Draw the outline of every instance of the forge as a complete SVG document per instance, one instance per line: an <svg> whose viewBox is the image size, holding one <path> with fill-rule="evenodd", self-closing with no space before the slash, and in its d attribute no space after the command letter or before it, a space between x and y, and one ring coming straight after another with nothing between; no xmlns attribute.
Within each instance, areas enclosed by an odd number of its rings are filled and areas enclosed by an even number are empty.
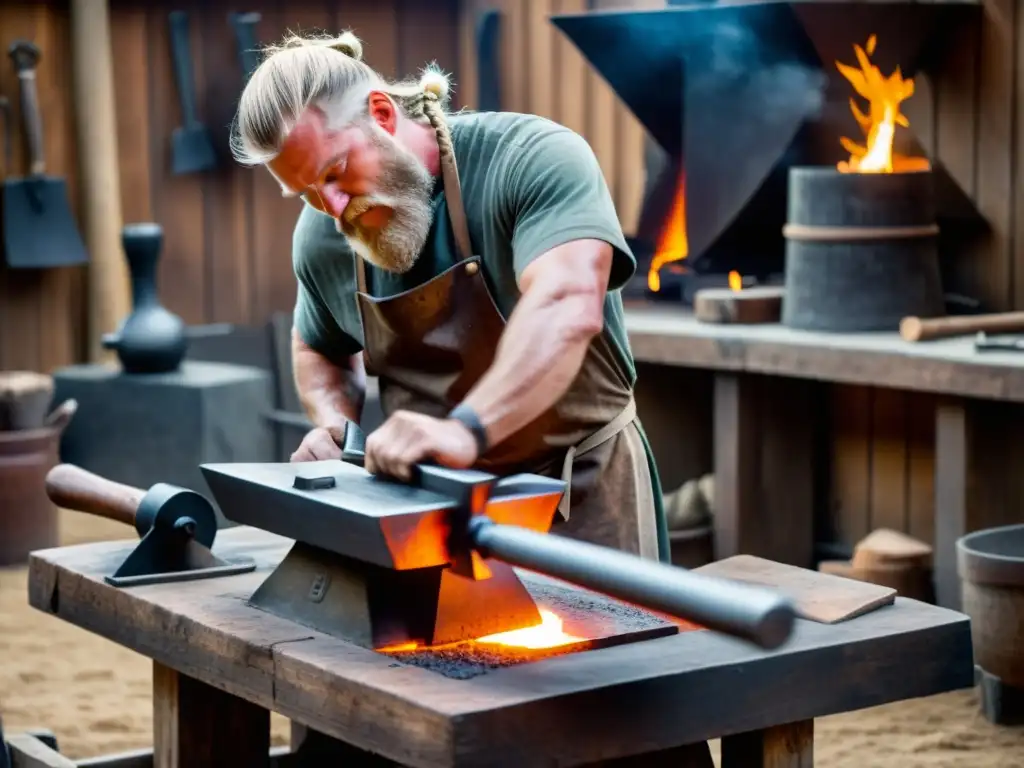
<svg viewBox="0 0 1024 768"><path fill-rule="evenodd" d="M946 51L950 29L969 21L980 7L973 0L938 3L899 2L772 2L670 3L668 8L555 15L551 18L647 129L646 191L633 244L640 266L625 295L691 304L698 289L784 283L790 245L784 231L791 214L793 169L830 168L839 173L895 173L924 170L934 191L935 220L951 243L983 222L971 202L944 168L926 153L903 113L886 136L875 135L885 117L870 110L879 85L863 78L868 71L908 83L934 69ZM857 164L881 138L898 162L878 169Z"/></svg>

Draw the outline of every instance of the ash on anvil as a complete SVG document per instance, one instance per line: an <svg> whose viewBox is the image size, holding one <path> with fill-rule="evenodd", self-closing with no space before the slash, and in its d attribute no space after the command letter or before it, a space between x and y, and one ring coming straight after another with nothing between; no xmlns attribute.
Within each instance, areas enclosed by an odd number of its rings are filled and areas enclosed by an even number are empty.
<svg viewBox="0 0 1024 768"><path fill-rule="evenodd" d="M901 155L893 151L897 127L910 127L900 105L914 94L914 79L904 78L899 67L886 78L871 61L878 40L872 35L864 46L853 45L857 66L836 62L836 67L868 106L863 111L851 97L850 108L864 135L863 144L842 136L838 140L850 156L833 167L796 166L789 169L784 285L744 287L738 275L729 275L730 287L698 290L694 304L697 319L705 322L752 323L782 322L786 326L806 330L840 332L897 330L904 316L935 317L945 314L936 240L938 234L932 173L927 158ZM677 243L664 242L652 264L652 290L657 290L657 270L670 261L668 245L685 258L685 240L681 252Z"/></svg>

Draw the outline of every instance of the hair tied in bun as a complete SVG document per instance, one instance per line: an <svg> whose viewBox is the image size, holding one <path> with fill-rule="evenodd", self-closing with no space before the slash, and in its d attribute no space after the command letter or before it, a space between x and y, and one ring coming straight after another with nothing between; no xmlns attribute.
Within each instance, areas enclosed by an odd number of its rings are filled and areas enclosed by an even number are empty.
<svg viewBox="0 0 1024 768"><path fill-rule="evenodd" d="M342 53L358 61L362 61L363 51L362 44L358 37L351 31L346 31L329 43L329 47Z"/></svg>

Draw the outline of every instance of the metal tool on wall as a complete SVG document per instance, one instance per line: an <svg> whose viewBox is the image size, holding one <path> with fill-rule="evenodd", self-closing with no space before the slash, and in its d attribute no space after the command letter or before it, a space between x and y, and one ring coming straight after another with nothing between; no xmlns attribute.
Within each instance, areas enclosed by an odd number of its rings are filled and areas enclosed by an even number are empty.
<svg viewBox="0 0 1024 768"><path fill-rule="evenodd" d="M12 134L13 126L13 117L9 100L4 96L0 96L0 114L3 118L3 153L4 165L3 174L5 177L10 174L13 162Z"/></svg>
<svg viewBox="0 0 1024 768"><path fill-rule="evenodd" d="M7 265L12 268L46 268L81 265L88 262L88 255L76 221L72 214L65 179L46 175L42 124L37 89L36 71L41 57L40 49L32 42L17 40L11 44L8 52L19 80L21 95L21 109L29 151L29 172L24 178L5 177L3 184L3 237Z"/></svg>
<svg viewBox="0 0 1024 768"><path fill-rule="evenodd" d="M478 15L475 32L477 54L478 78L477 111L500 111L502 102L501 95L500 37L501 33L502 13L497 9L485 9Z"/></svg>
<svg viewBox="0 0 1024 768"><path fill-rule="evenodd" d="M256 33L256 28L261 19L261 14L257 12L249 12L245 13L229 13L229 23L234 31L242 77L243 87L260 62L259 46Z"/></svg>
<svg viewBox="0 0 1024 768"><path fill-rule="evenodd" d="M183 11L172 11L169 16L171 50L180 102L183 125L174 130L172 137L172 172L177 175L205 171L216 167L218 162L209 129L197 117L195 85L192 64L188 14Z"/></svg>

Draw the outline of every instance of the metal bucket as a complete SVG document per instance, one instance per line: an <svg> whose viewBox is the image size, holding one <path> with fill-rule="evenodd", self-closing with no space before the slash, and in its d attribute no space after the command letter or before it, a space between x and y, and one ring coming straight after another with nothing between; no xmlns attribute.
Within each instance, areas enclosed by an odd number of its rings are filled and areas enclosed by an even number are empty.
<svg viewBox="0 0 1024 768"><path fill-rule="evenodd" d="M59 442L61 430L58 426L30 430L0 431L0 567L25 564L31 551L53 547L58 544L58 529L57 510L45 492L45 478L47 473L58 461Z"/></svg>
<svg viewBox="0 0 1024 768"><path fill-rule="evenodd" d="M962 587L963 609L971 618L973 647L976 662L984 671L999 678L1005 685L1024 689L1024 524L981 530L967 535L957 540L957 564Z"/></svg>

